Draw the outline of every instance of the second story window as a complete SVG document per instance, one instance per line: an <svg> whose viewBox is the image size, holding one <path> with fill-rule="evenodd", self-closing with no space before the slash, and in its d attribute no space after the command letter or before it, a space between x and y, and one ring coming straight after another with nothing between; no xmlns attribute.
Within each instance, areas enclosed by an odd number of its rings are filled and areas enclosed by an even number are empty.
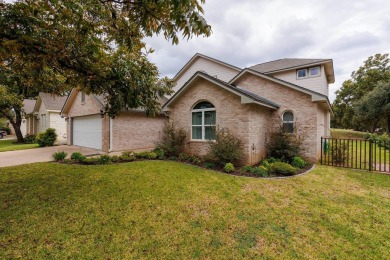
<svg viewBox="0 0 390 260"><path fill-rule="evenodd" d="M309 77L313 77L320 76L320 68L321 67L317 66L315 67L314 67L302 69L297 70L297 79L301 79Z"/></svg>

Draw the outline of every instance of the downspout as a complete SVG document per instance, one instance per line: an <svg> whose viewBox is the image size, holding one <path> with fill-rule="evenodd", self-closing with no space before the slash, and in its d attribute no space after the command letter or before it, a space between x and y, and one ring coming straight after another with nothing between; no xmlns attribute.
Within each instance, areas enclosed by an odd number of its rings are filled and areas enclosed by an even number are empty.
<svg viewBox="0 0 390 260"><path fill-rule="evenodd" d="M110 153L113 149L113 136L112 132L113 124L113 120L110 116L109 125L109 151Z"/></svg>

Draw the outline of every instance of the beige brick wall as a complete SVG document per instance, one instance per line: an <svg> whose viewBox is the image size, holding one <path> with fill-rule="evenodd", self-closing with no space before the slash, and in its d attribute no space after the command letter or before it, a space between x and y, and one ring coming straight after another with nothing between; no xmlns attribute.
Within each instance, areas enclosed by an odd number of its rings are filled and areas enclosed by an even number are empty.
<svg viewBox="0 0 390 260"><path fill-rule="evenodd" d="M153 149L158 141L162 131L164 125L168 120L164 115L160 115L155 117L147 117L145 112L121 112L116 118L112 120L112 143L113 145L112 150L115 151L132 150L149 149Z"/></svg>
<svg viewBox="0 0 390 260"><path fill-rule="evenodd" d="M267 130L272 131L281 125L283 112L290 110L294 113L294 119L298 127L300 134L306 136L304 144L305 151L301 155L312 162L317 161L317 112L317 103L312 102L310 95L292 89L272 82L253 75L247 74L240 79L236 84L238 86L246 89L280 105L280 108L269 115Z"/></svg>
<svg viewBox="0 0 390 260"><path fill-rule="evenodd" d="M171 109L170 120L183 127L188 133L189 139L191 136L191 111L193 106L201 100L206 100L212 103L216 109L216 125L220 128L227 128L242 141L242 148L244 152L244 158L240 164L247 164L257 160L265 152L262 145L257 144L262 141L257 141L256 148L258 153L257 158L251 158L252 154L251 150L252 142L256 135L262 133L261 126L266 120L263 116L269 113L269 109L257 105L249 104L241 104L240 97L209 82L203 79L199 79L195 84L184 92L170 108ZM193 141L189 140L186 146L186 152L190 154L201 156L206 155L209 149L209 145L207 141ZM260 125L256 126L257 122L251 120L255 113Z"/></svg>

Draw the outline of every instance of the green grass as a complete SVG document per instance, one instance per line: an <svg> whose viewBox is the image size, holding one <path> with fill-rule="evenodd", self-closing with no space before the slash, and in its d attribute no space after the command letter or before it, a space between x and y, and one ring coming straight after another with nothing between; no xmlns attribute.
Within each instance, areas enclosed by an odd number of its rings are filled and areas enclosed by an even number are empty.
<svg viewBox="0 0 390 260"><path fill-rule="evenodd" d="M0 140L0 152L9 151L21 150L28 149L38 148L40 146L37 144L21 144L13 143L17 141L15 140Z"/></svg>
<svg viewBox="0 0 390 260"><path fill-rule="evenodd" d="M337 129L333 128L331 129L330 130L332 139L333 138L347 138L354 139L352 138L359 139L363 139L364 137L365 132L356 131L352 130L344 129Z"/></svg>
<svg viewBox="0 0 390 260"><path fill-rule="evenodd" d="M102 166L63 165L54 163L41 163L5 168L0 168L0 258L56 259L73 258L104 259L145 258L174 259L193 258L223 259L246 258L273 258L286 259L293 258L390 259L390 234L388 230L390 223L390 176L379 174L320 166L309 174L289 179L260 179L236 177L175 162L153 161L142 161L132 163Z"/></svg>

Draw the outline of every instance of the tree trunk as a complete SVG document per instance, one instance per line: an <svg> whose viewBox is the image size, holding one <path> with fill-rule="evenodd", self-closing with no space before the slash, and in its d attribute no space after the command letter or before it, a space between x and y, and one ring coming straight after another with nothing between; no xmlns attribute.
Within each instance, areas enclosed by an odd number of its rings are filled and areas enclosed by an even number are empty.
<svg viewBox="0 0 390 260"><path fill-rule="evenodd" d="M22 113L20 110L16 109L14 109L15 114L15 118L11 117L12 116L7 116L8 121L9 120L13 127L14 128L18 143L24 143L24 138L20 128L22 120Z"/></svg>

